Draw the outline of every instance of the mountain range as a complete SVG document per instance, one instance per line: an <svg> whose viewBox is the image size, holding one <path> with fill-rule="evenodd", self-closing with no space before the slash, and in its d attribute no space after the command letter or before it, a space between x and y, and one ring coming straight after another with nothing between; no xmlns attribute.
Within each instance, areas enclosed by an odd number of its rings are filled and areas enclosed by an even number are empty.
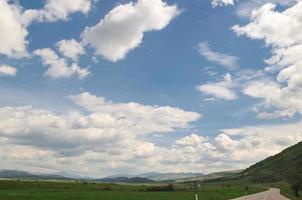
<svg viewBox="0 0 302 200"><path fill-rule="evenodd" d="M73 178L62 176L63 175L51 174L35 174L23 171L15 170L0 170L0 178L15 179L31 179L52 180L67 179L71 179Z"/></svg>
<svg viewBox="0 0 302 200"><path fill-rule="evenodd" d="M193 173L189 172L185 173L186 172L174 173L167 173L149 172L151 173L146 173L134 175L123 174L106 177L107 178L114 178L125 177L132 178L136 177L145 178L155 181L161 181L174 180L190 178L204 176L204 174L200 173Z"/></svg>
<svg viewBox="0 0 302 200"><path fill-rule="evenodd" d="M149 183L157 181L172 181L180 179L190 178L199 176L203 176L203 174L201 173L158 173L154 172L135 175L121 174L107 177L103 178L95 178L81 177L73 175L69 175L45 174L36 174L23 171L15 170L0 170L0 178L15 179L45 179L54 180L69 179L90 180L102 182L120 182L141 183L146 182L144 183Z"/></svg>

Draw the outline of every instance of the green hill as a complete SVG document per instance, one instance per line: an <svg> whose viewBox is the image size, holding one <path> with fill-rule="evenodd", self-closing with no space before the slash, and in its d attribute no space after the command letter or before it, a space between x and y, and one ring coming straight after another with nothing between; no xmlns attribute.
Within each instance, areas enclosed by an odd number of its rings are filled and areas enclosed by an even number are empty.
<svg viewBox="0 0 302 200"><path fill-rule="evenodd" d="M11 179L22 179L35 180L33 179L42 180L68 180L73 178L68 178L60 175L52 174L33 174L28 172L15 170L0 170L0 178Z"/></svg>
<svg viewBox="0 0 302 200"><path fill-rule="evenodd" d="M302 142L297 144L286 149L280 153L274 156L272 156L262 161L255 164L242 172L243 177L249 177L252 181L259 182L271 182L283 180L287 180L293 173L302 174Z"/></svg>

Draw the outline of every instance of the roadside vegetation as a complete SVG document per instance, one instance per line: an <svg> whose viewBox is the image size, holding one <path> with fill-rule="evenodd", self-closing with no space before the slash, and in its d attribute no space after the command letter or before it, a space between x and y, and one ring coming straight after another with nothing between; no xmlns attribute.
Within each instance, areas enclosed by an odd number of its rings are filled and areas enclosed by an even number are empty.
<svg viewBox="0 0 302 200"><path fill-rule="evenodd" d="M274 156L272 156L256 164L241 172L242 177L249 179L252 183L260 183L267 186L280 188L282 194L294 200L302 199L302 142L297 144L286 149L280 153Z"/></svg>
<svg viewBox="0 0 302 200"><path fill-rule="evenodd" d="M278 181L280 182L267 183L259 184L259 187L265 187L280 188L280 191L282 195L292 200L302 200L302 193L300 190L299 192L299 196L297 197L294 190L292 188L290 184L286 181Z"/></svg>

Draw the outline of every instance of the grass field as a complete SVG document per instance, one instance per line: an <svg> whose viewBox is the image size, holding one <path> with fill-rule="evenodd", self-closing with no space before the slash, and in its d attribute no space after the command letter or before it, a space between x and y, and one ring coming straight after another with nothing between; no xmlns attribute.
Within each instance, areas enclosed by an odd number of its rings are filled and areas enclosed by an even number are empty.
<svg viewBox="0 0 302 200"><path fill-rule="evenodd" d="M0 199L3 200L99 200L166 200L194 200L195 191L188 191L190 190L183 191L161 192L154 192L140 191L145 189L149 186L134 185L105 184L97 183L96 184L90 183L87 184L70 182L53 182L31 181L14 181L2 180L0 183ZM226 200L245 195L245 187L239 184L230 185L230 184L207 184L201 186L198 191L201 200ZM258 186L250 186L249 194L263 191L264 189ZM176 190L180 190L185 187L181 185L175 185Z"/></svg>

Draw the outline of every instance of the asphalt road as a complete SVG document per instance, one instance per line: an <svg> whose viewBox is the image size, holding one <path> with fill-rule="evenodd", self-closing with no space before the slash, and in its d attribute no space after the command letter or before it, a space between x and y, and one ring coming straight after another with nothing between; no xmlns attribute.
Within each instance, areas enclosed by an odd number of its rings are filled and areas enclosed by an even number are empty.
<svg viewBox="0 0 302 200"><path fill-rule="evenodd" d="M280 190L278 189L272 188L267 191L255 194L242 197L234 199L232 200L289 200L289 199L285 197L280 194Z"/></svg>

